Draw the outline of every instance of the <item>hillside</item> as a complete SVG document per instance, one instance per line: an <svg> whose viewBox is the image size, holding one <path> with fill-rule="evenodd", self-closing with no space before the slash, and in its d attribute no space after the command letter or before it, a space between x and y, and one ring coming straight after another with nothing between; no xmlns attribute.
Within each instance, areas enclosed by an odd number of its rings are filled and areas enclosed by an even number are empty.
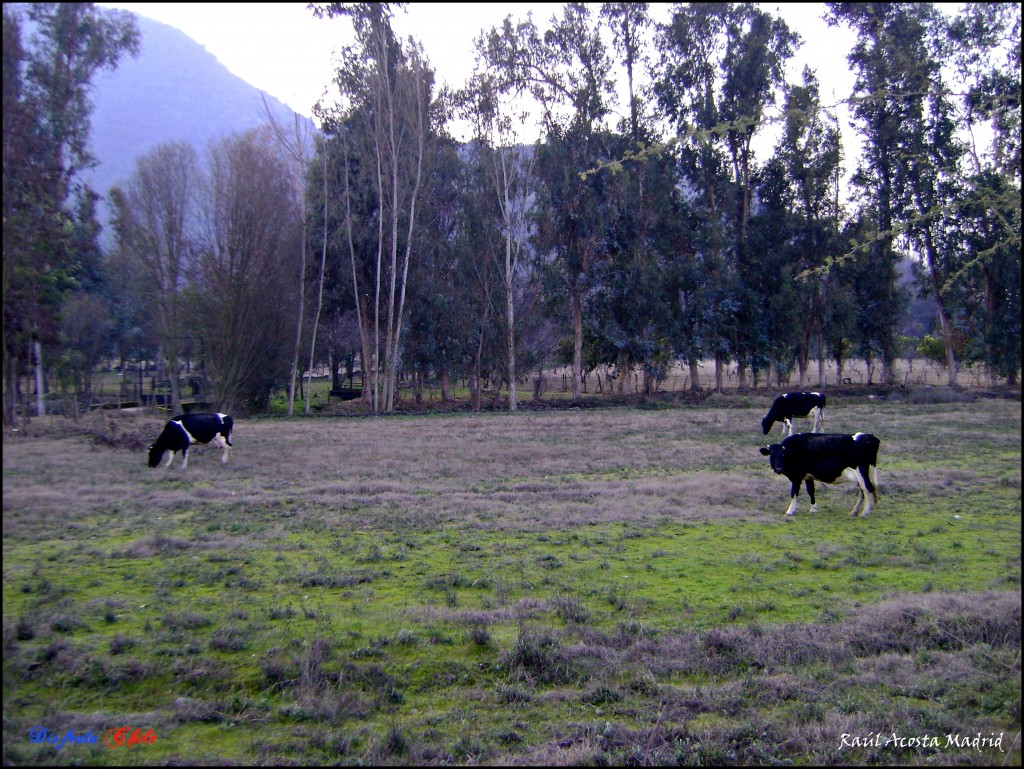
<svg viewBox="0 0 1024 769"><path fill-rule="evenodd" d="M126 58L114 72L102 72L96 76L92 122L91 148L100 163L84 177L92 188L105 197L112 186L124 180L131 174L136 159L160 143L175 140L187 140L202 154L210 141L263 123L260 91L231 72L202 46L177 29L135 14L141 34L141 50L139 58ZM291 124L293 111L269 94L268 101L279 118Z"/></svg>

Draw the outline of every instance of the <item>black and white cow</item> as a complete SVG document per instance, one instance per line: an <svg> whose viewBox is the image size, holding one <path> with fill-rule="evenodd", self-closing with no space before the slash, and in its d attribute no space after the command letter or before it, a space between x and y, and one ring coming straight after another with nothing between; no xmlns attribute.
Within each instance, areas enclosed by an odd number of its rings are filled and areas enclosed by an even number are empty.
<svg viewBox="0 0 1024 769"><path fill-rule="evenodd" d="M149 467L154 468L160 463L164 453L169 452L166 467L170 467L176 452L181 452L183 470L187 465L187 451L191 444L209 444L212 440L222 448L222 462L227 463L231 445L230 436L233 426L233 420L231 416L219 413L194 413L177 416L167 422L162 432L153 445L149 447Z"/></svg>
<svg viewBox="0 0 1024 769"><path fill-rule="evenodd" d="M873 435L865 433L846 434L799 433L786 438L780 443L759 448L760 454L770 457L770 465L775 472L786 476L791 482L791 502L786 516L795 514L800 484L804 481L811 501L811 513L817 512L814 488L814 480L831 484L849 480L858 483L858 500L850 515L855 517L863 505L862 517L868 516L878 499L875 471L880 440Z"/></svg>
<svg viewBox="0 0 1024 769"><path fill-rule="evenodd" d="M823 422L823 413L826 403L826 398L824 394L816 392L800 392L785 393L777 398L761 423L763 432L767 436L775 422L781 422L783 434L793 435L792 418L809 418L813 416L814 422L812 432L819 433Z"/></svg>

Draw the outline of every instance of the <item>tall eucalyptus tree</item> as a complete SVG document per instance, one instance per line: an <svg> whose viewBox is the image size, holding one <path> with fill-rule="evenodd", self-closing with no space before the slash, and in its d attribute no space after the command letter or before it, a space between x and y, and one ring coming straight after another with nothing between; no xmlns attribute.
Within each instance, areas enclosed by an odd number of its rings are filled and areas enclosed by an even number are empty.
<svg viewBox="0 0 1024 769"><path fill-rule="evenodd" d="M818 79L808 67L802 73L803 83L786 86L783 130L774 154L782 165L783 175L791 195L789 203L794 233L788 238L792 244L792 276L803 276L797 290L798 298L791 311L800 314L802 328L797 357L800 385L804 385L813 339L818 353L818 382L824 384L825 332L828 284L839 278L820 269L840 254L838 235L841 219L838 188L842 159L841 139L837 120L821 104Z"/></svg>
<svg viewBox="0 0 1024 769"><path fill-rule="evenodd" d="M731 7L727 15L726 30L726 54L721 61L723 81L719 115L723 123L736 191L732 249L742 287L739 304L740 321L736 326L736 351L739 358L739 388L744 389L747 384L747 367L753 363L754 355L768 344L764 334L755 333L766 326L758 316L767 297L759 287L763 280L758 257L748 246L748 231L754 187L755 158L752 143L756 134L765 124L765 109L774 103L776 94L784 82L784 67L799 39L781 18L775 17L751 3L741 3Z"/></svg>
<svg viewBox="0 0 1024 769"><path fill-rule="evenodd" d="M611 172L606 237L609 252L598 286L601 314L596 331L617 351L618 392L623 392L634 364L642 365L644 377L643 391L648 394L665 375L673 357L674 322L672 297L674 281L670 271L676 266L678 206L677 170L668 153L650 151L656 140L652 110L644 107L651 102L650 85L640 85L637 75L649 67L648 40L653 24L647 3L604 3L600 12L612 33L613 52L627 73L627 94L629 110L620 120L617 137L613 137L613 151L625 158L604 171Z"/></svg>
<svg viewBox="0 0 1024 769"><path fill-rule="evenodd" d="M357 42L345 49L335 80L342 102L338 119L343 122L363 112L369 134L363 137L376 186L376 263L373 279L373 346L370 359L363 364L370 366L373 412L394 410L410 263L417 229L417 208L432 145L431 131L435 118L432 101L433 75L420 48L412 41L404 45L397 39L391 25L391 3L329 3L310 6L317 17L348 16L352 21Z"/></svg>
<svg viewBox="0 0 1024 769"><path fill-rule="evenodd" d="M984 361L988 383L995 386L1000 376L1015 384L1018 380L1021 357L1021 239L1021 6L1017 3L980 3L966 6L950 23L948 31L950 49L963 92L963 121L970 138L968 148L972 171L964 181L966 188L964 258L960 271L947 279L947 283L964 283L966 294L976 296L979 310L968 333L984 340ZM991 136L990 142L977 146L985 133Z"/></svg>
<svg viewBox="0 0 1024 769"><path fill-rule="evenodd" d="M612 63L601 35L601 24L586 4L570 3L563 7L561 16L552 17L550 28L542 35L531 20L513 25L510 19L486 35L480 50L489 67L508 87L528 89L540 105L545 138L538 164L541 192L538 208L537 249L549 276L555 281L555 290L566 296L572 342L572 398L578 400L580 395L585 307L593 268L604 257L601 236L601 182L598 176L581 177L581 173L607 159L607 147L598 136L608 113L612 90L610 75Z"/></svg>
<svg viewBox="0 0 1024 769"><path fill-rule="evenodd" d="M506 332L506 374L508 382L508 409L514 412L517 408L516 318L515 310L517 290L531 229L530 221L537 198L535 187L536 163L539 150L525 141L520 132L528 113L515 111L521 92L516 87L502 89L501 79L486 71L486 37L482 36L477 42L485 69L474 74L462 97L466 114L474 128L471 157L483 168L490 183L490 192L495 198L503 232L504 320ZM485 254L484 258L494 258L494 254Z"/></svg>
<svg viewBox="0 0 1024 769"><path fill-rule="evenodd" d="M656 42L660 58L655 68L654 89L660 117L666 121L672 132L688 207L694 223L693 268L685 270L679 290L680 338L676 343L690 367L692 383L699 381L698 363L705 355L713 355L715 362L715 389L723 390L725 365L735 352L737 297L735 271L727 260L729 196L733 191L729 183L725 139L720 127L722 61L726 53L728 5L721 3L693 3L674 7L669 23L657 25Z"/></svg>
<svg viewBox="0 0 1024 769"><path fill-rule="evenodd" d="M893 382L895 359L897 355L896 334L904 304L897 284L897 242L911 202L910 160L921 128L925 101L930 91L931 60L924 47L924 19L935 11L924 3L828 3L827 21L832 24L846 23L858 36L848 60L856 73L853 110L865 139L861 161L852 181L862 192L863 204L875 223L873 239L862 244L863 253L857 258L865 261L871 283L864 286L860 321L861 351L871 371L871 360L877 355L881 360L883 381Z"/></svg>

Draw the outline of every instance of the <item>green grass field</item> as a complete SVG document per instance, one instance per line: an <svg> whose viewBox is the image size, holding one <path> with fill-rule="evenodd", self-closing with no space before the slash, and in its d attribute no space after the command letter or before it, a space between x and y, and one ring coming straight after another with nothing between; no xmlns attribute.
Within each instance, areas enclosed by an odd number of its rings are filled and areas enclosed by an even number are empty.
<svg viewBox="0 0 1024 769"><path fill-rule="evenodd" d="M936 404L832 400L825 419L828 432L871 431L880 437L880 504L868 519L848 517L856 498L851 485L818 486L819 512L812 516L803 490L797 515L785 518L790 486L757 451L767 402L754 398L655 410L629 408L392 417L237 420L229 464L213 448L193 452L187 469L149 470L140 447L159 433L161 418L102 414L72 430L64 422L36 428L36 438L4 437L4 759L12 764L723 764L1020 764L1021 405L1018 399ZM127 726L156 737L143 745L106 747L109 730ZM99 738L93 745L32 742L32 728Z"/></svg>

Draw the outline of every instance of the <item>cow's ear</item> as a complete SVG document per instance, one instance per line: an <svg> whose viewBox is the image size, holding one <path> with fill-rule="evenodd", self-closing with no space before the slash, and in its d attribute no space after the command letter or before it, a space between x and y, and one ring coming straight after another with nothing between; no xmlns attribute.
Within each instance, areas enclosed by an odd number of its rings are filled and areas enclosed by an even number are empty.
<svg viewBox="0 0 1024 769"><path fill-rule="evenodd" d="M770 454L770 449L767 447L762 446L759 450L760 454L767 456Z"/></svg>

